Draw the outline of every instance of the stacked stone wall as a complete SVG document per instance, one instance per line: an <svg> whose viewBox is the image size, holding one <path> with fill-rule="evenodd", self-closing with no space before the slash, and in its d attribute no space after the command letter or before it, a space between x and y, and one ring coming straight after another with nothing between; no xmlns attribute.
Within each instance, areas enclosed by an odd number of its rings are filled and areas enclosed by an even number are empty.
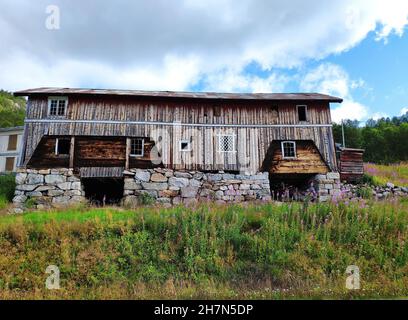
<svg viewBox="0 0 408 320"><path fill-rule="evenodd" d="M326 174L320 174L315 176L313 181L313 185L316 191L317 197L320 202L325 202L330 200L331 198L339 196L341 191L340 174L337 172L330 172Z"/></svg>
<svg viewBox="0 0 408 320"><path fill-rule="evenodd" d="M268 173L258 173L253 175L239 174L234 174L221 172L215 173L207 173L196 171L176 171L169 169L155 168L157 169L133 169L125 172L124 191L124 204L128 206L133 206L138 205L143 194L147 194L158 202L169 205L176 205L181 203L188 204L192 204L201 201L213 201L218 203L239 202L258 200L265 201L271 200Z"/></svg>
<svg viewBox="0 0 408 320"><path fill-rule="evenodd" d="M85 200L85 194L80 179L74 175L72 169L60 168L62 169L47 169L43 170L23 169L18 169L16 176L16 185L15 196L13 199L16 213L22 212L27 206L34 206L38 209L70 205L79 203Z"/></svg>

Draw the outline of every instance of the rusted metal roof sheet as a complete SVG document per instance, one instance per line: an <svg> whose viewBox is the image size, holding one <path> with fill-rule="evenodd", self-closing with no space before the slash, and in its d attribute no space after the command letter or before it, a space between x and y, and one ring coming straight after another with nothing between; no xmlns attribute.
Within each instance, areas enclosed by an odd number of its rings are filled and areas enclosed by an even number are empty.
<svg viewBox="0 0 408 320"><path fill-rule="evenodd" d="M302 101L306 101L308 100L334 102L340 103L344 100L340 98L323 94L315 93L227 93L205 92L186 92L164 91L152 91L130 90L96 89L62 88L57 88L43 87L18 91L13 94L16 96L47 95L90 95L101 96L105 95L114 96L154 97L159 98L171 98L194 99L230 100L268 100L281 101L285 100Z"/></svg>

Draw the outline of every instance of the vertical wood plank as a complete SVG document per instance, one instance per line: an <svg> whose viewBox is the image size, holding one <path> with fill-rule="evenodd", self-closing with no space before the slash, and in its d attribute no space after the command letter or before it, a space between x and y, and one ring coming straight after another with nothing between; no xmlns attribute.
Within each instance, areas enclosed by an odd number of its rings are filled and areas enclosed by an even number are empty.
<svg viewBox="0 0 408 320"><path fill-rule="evenodd" d="M129 161L131 149L131 138L126 138L126 152L125 169L128 170L129 168Z"/></svg>
<svg viewBox="0 0 408 320"><path fill-rule="evenodd" d="M75 146L75 137L73 136L71 137L70 148L70 153L69 164L69 168L74 168L74 162Z"/></svg>

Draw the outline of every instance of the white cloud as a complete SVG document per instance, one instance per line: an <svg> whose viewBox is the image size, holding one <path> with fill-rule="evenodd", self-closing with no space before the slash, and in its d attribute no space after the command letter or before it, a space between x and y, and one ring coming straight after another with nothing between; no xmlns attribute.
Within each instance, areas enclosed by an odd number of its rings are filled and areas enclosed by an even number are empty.
<svg viewBox="0 0 408 320"><path fill-rule="evenodd" d="M408 111L408 107L404 108L402 108L400 112L400 114L401 116L406 114Z"/></svg>
<svg viewBox="0 0 408 320"><path fill-rule="evenodd" d="M203 80L202 84L204 91L240 92L252 92L256 93L269 92L280 92L284 91L286 85L290 78L288 77L274 73L265 78L262 78L258 76L243 74L236 70L226 69L208 74Z"/></svg>
<svg viewBox="0 0 408 320"><path fill-rule="evenodd" d="M340 123L342 119L346 119L357 120L361 121L368 118L368 108L362 104L354 101L352 100L344 100L344 101L340 106L336 107L331 110L332 120L337 123Z"/></svg>
<svg viewBox="0 0 408 320"><path fill-rule="evenodd" d="M61 30L51 31L44 27L45 7L49 4L48 0L29 1L17 0L3 0L0 15L0 87L11 90L48 85L88 86L145 89L188 89L200 80L204 80L206 87L219 91L228 90L268 91L281 89L285 79L274 74L265 78L244 75L243 70L248 63L255 61L265 69L277 67L287 68L301 66L307 59L321 59L330 54L343 52L355 46L366 37L369 32L376 31L378 39L386 39L391 33L402 34L408 18L408 0L316 0L312 1L296 0L275 0L243 1L226 0L132 1L89 0L81 2L54 0L61 10ZM332 82L325 85L332 86L341 94L348 89L340 87L345 84ZM352 87L361 85L358 80L348 85Z"/></svg>
<svg viewBox="0 0 408 320"><path fill-rule="evenodd" d="M88 62L67 59L52 65L43 65L35 62L25 55L17 55L4 64L1 69L3 74L7 79L7 84L9 88L22 88L46 86L67 87L86 87L133 88L142 88L148 90L182 90L189 86L191 81L197 81L199 77L197 65L197 60L193 57L181 59L175 56L166 56L163 63L160 67L161 73L157 72L156 66L151 66L147 65L142 67L129 65L128 67L118 68L95 61Z"/></svg>
<svg viewBox="0 0 408 320"><path fill-rule="evenodd" d="M356 81L350 79L350 78L346 71L336 64L324 63L308 73L304 77L300 82L300 88L302 91L313 92L318 92L341 97L344 99L343 103L333 108L331 112L332 116L332 120L338 123L343 119L359 120L360 121L366 119L369 113L369 108L361 103L354 101L351 90L362 86L364 83L361 79L356 87Z"/></svg>
<svg viewBox="0 0 408 320"><path fill-rule="evenodd" d="M370 118L374 120L378 120L382 118L387 118L391 117L387 114L383 112L377 112L373 114L373 116L372 114Z"/></svg>

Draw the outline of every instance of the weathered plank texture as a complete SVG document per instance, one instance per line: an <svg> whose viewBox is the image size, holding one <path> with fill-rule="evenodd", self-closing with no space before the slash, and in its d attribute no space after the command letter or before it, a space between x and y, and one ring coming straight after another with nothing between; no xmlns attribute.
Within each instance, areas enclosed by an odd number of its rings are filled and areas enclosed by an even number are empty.
<svg viewBox="0 0 408 320"><path fill-rule="evenodd" d="M339 165L340 169L341 180L345 180L349 182L355 182L363 178L364 171L363 160L363 156L364 150L360 149L341 148L340 155L340 161Z"/></svg>
<svg viewBox="0 0 408 320"><path fill-rule="evenodd" d="M309 174L324 174L328 172L329 168L325 163L321 155L312 141L298 141L296 144L296 159L284 159L282 154L281 145L279 141L272 142L264 164L265 169L274 174L286 174L290 173Z"/></svg>
<svg viewBox="0 0 408 320"><path fill-rule="evenodd" d="M119 178L123 177L123 175L124 167L81 167L79 171L81 177L84 178Z"/></svg>
<svg viewBox="0 0 408 320"><path fill-rule="evenodd" d="M48 168L69 167L69 155L55 155L55 149L56 139L49 137L43 137L39 143L37 148L34 152L33 155L27 165L28 168Z"/></svg>
<svg viewBox="0 0 408 320"><path fill-rule="evenodd" d="M149 137L156 146L162 158L164 166L176 169L201 170L230 170L237 171L246 166L250 170L257 171L261 167L271 142L278 140L312 140L328 166L335 171L336 165L332 132L332 127L265 127L259 128L239 127L239 125L295 125L299 124L296 108L297 104L307 104L309 125L320 124L331 124L330 113L328 103L315 101L283 102L248 101L244 102L184 101L165 101L119 97L115 98L106 97L102 98L70 97L66 120L123 121L155 121L163 124L95 123L27 123L28 143L25 153L26 161L30 159L43 135L58 136L77 136L78 138L86 136L101 137L123 137L123 144L110 156L115 156L116 161L112 166L126 166L126 137ZM47 97L31 99L27 119L47 119ZM219 153L218 134L235 134L235 152ZM179 152L179 143L181 139L191 140L192 152ZM237 125L233 127L198 127L193 124L220 124ZM129 159L129 167L143 166L143 159ZM165 124L175 122L194 125L178 127ZM221 116L214 116L218 111ZM85 165L91 165L90 161Z"/></svg>
<svg viewBox="0 0 408 320"><path fill-rule="evenodd" d="M74 164L75 167L125 167L126 143L124 138L108 137L103 138L87 137L78 137L76 143L75 150L76 148Z"/></svg>

